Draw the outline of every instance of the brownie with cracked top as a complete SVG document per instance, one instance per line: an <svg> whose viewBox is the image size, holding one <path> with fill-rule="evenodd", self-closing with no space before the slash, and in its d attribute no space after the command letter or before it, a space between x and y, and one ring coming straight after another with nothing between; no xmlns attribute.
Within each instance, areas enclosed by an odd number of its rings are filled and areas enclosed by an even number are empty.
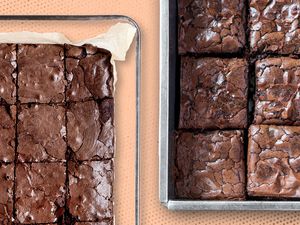
<svg viewBox="0 0 300 225"><path fill-rule="evenodd" d="M178 43L180 53L232 53L239 52L245 45L245 31L244 27L245 23L245 4L243 0L227 0L223 1L215 0L179 0L178 7L179 32Z"/></svg>
<svg viewBox="0 0 300 225"><path fill-rule="evenodd" d="M179 128L208 129L241 128L247 127L247 105L248 83L248 70L246 61L243 59L231 58L233 59L181 57L181 70L180 87L181 92L180 109Z"/></svg>
<svg viewBox="0 0 300 225"><path fill-rule="evenodd" d="M78 163L74 161L70 161L68 166L69 186L69 194L68 207L71 214L79 221L86 221L95 222L110 219L113 217L112 189L113 175L113 164L112 160L106 160L104 161L93 161Z"/></svg>
<svg viewBox="0 0 300 225"><path fill-rule="evenodd" d="M184 199L223 200L221 199L236 200L245 199L245 173L244 156L243 135L243 131L239 130L234 130L230 131L214 131L203 133L179 132L176 136L176 154L175 158L176 172L175 185L177 198Z"/></svg>
<svg viewBox="0 0 300 225"><path fill-rule="evenodd" d="M298 54L300 53L299 40L300 42L300 30L298 25L299 21L300 9L300 2L296 0L271 1L251 0L250 3L250 19L249 23L250 33L250 48L252 52L267 52L283 54L289 54L293 53Z"/></svg>
<svg viewBox="0 0 300 225"><path fill-rule="evenodd" d="M94 160L109 159L113 157L114 149L114 104L113 99L105 99L98 103L95 101L79 102L75 103L71 103L67 110L67 126L68 132L67 136L68 140L68 144L71 149L74 153L77 160Z"/></svg>
<svg viewBox="0 0 300 225"><path fill-rule="evenodd" d="M0 224L11 224L12 219L13 215L13 196L14 176L14 165L12 164L2 164L0 162L0 213Z"/></svg>
<svg viewBox="0 0 300 225"><path fill-rule="evenodd" d="M65 101L65 90L66 82L64 74L64 48L62 45L32 44L19 44L17 53L18 75L18 84L19 88L18 92L20 103L30 103L34 102L43 103L61 103Z"/></svg>
<svg viewBox="0 0 300 225"><path fill-rule="evenodd" d="M106 50L89 45L82 46L35 44L0 44L0 121L0 224L56 224L67 223L87 225L113 225L113 186L114 129L113 68L111 62L111 53Z"/></svg>
<svg viewBox="0 0 300 225"><path fill-rule="evenodd" d="M256 61L256 68L255 72L256 76L255 111L254 122L256 124L288 125L300 125L300 93L299 89L300 81L300 60L286 57L281 57L277 58L268 58Z"/></svg>
<svg viewBox="0 0 300 225"><path fill-rule="evenodd" d="M55 105L42 105L34 104L32 105L21 105L20 111L18 117L18 125L17 129L18 139L18 145L17 149L18 153L18 160L22 162L54 162L65 161L65 157L67 146L65 139L66 134L65 119L65 110L63 106Z"/></svg>
<svg viewBox="0 0 300 225"><path fill-rule="evenodd" d="M247 190L249 196L253 196L277 198L300 198L300 127L294 126L283 126L261 125L252 125L249 129L248 156L248 177Z"/></svg>
<svg viewBox="0 0 300 225"><path fill-rule="evenodd" d="M8 107L0 106L0 162L13 162L15 158L15 132L16 112L16 108L17 107L13 106Z"/></svg>
<svg viewBox="0 0 300 225"><path fill-rule="evenodd" d="M107 50L95 47L91 45L78 46L66 45L66 70L68 83L66 95L68 101L81 101L91 99L101 99L113 96L113 68L111 62L111 53Z"/></svg>
<svg viewBox="0 0 300 225"><path fill-rule="evenodd" d="M16 104L16 79L17 75L16 70L17 65L16 62L16 45L14 44L0 44L0 98L0 103Z"/></svg>
<svg viewBox="0 0 300 225"><path fill-rule="evenodd" d="M19 163L16 168L16 219L18 223L26 224L31 223L50 223L57 222L64 214L65 197L66 189L65 185L66 175L66 166L62 163L33 163L29 164L25 163Z"/></svg>

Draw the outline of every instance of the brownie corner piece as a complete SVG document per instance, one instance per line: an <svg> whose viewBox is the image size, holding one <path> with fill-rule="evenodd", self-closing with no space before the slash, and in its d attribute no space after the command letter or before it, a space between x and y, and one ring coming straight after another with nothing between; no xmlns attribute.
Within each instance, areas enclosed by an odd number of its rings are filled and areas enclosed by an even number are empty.
<svg viewBox="0 0 300 225"><path fill-rule="evenodd" d="M300 179L300 153L299 149L300 137L300 127L296 126L285 126L263 125L251 125L249 129L248 154L248 175L247 190L249 196L275 198L273 199L292 198L300 198L300 189L299 185Z"/></svg>
<svg viewBox="0 0 300 225"><path fill-rule="evenodd" d="M18 117L18 125L17 129L18 139L18 145L17 149L18 155L18 161L23 162L61 162L65 161L65 157L67 146L65 139L66 138L65 109L63 106L55 105L33 104L28 105L21 105Z"/></svg>
<svg viewBox="0 0 300 225"><path fill-rule="evenodd" d="M300 93L299 89L300 75L299 71L300 67L300 60L298 59L287 57L270 57L256 61L255 68L256 83L255 104L254 123L257 124L286 125L300 125Z"/></svg>
<svg viewBox="0 0 300 225"><path fill-rule="evenodd" d="M198 58L185 56L181 58L181 67L180 90L181 91L179 128L208 129L220 129L231 128L238 129L247 127L247 108L248 86L248 69L246 60L235 58L228 59L216 58Z"/></svg>
<svg viewBox="0 0 300 225"><path fill-rule="evenodd" d="M13 216L13 196L14 176L14 165L12 164L5 164L0 162L0 191L1 195L0 200L0 224L11 224Z"/></svg>
<svg viewBox="0 0 300 225"><path fill-rule="evenodd" d="M6 162L4 163L14 162L15 156L15 136L16 111L16 107L14 106L0 106L0 162Z"/></svg>
<svg viewBox="0 0 300 225"><path fill-rule="evenodd" d="M74 161L69 161L68 167L69 185L69 194L68 207L72 216L76 218L79 221L90 221L94 222L99 221L110 219L113 217L113 204L112 200L113 184L113 160L105 160L103 161L89 161L78 163Z"/></svg>
<svg viewBox="0 0 300 225"><path fill-rule="evenodd" d="M45 44L19 44L17 53L18 63L18 84L19 88L18 92L20 103L63 103L65 100L65 89L66 83L64 71L64 49L63 45Z"/></svg>
<svg viewBox="0 0 300 225"><path fill-rule="evenodd" d="M6 103L11 105L16 103L16 80L17 76L16 69L16 45L14 44L0 44L0 68L1 66L0 75L0 104L2 103Z"/></svg>
<svg viewBox="0 0 300 225"><path fill-rule="evenodd" d="M39 223L52 223L57 222L63 216L65 204L65 199L66 189L65 185L66 177L66 166L62 163L18 163L16 169L16 218L17 222L24 224Z"/></svg>
<svg viewBox="0 0 300 225"><path fill-rule="evenodd" d="M290 54L299 54L300 52L299 44L300 38L299 39L300 30L298 26L299 20L298 18L300 5L298 1L289 0L279 1L273 1L271 5L269 1L250 0L250 10L249 23L250 35L249 39L251 52L258 53L267 53Z"/></svg>
<svg viewBox="0 0 300 225"><path fill-rule="evenodd" d="M243 0L222 1L212 0L202 1L204 0L179 0L178 7L178 14L179 21L178 36L179 53L235 53L241 51L245 45L245 25L246 21L245 10L245 4Z"/></svg>
<svg viewBox="0 0 300 225"><path fill-rule="evenodd" d="M65 45L66 51L66 74L68 83L67 88L66 95L67 101L80 101L92 99L98 99L109 98L113 97L114 85L113 67L111 63L111 53L107 50L90 45L78 46L69 45Z"/></svg>
<svg viewBox="0 0 300 225"><path fill-rule="evenodd" d="M114 154L114 144L115 140L114 135L114 99L108 99L108 98L99 102L93 101L71 103L67 110L67 131L68 144L74 153L77 160L99 160L112 158Z"/></svg>
<svg viewBox="0 0 300 225"><path fill-rule="evenodd" d="M175 161L176 169L175 186L177 198L182 199L222 200L240 200L245 199L245 168L244 155L243 136L244 134L242 130L232 130L230 131L214 131L202 133L179 132L176 137L176 152Z"/></svg>

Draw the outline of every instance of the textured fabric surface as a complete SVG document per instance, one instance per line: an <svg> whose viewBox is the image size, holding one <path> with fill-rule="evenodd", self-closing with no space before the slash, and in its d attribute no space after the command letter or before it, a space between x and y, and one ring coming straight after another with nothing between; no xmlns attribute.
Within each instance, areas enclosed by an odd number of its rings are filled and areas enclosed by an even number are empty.
<svg viewBox="0 0 300 225"><path fill-rule="evenodd" d="M295 225L300 223L300 214L296 212L170 212L158 203L158 151L157 147L158 137L158 108L159 66L158 62L159 26L159 0L91 0L87 1L73 0L28 0L24 1L10 0L2 0L0 6L1 14L120 14L124 14L130 16L138 22L142 30L143 45L142 90L142 152L141 209L141 224L152 225L173 225L192 224L206 225L228 224L232 225L239 224L262 224L269 225L276 224ZM126 63L118 63L118 79L116 97L117 152L116 160L115 205L116 225L134 225L134 134L135 107L134 72L134 48L130 49ZM99 26L99 22L29 22L0 22L0 32L26 30L44 32L54 31L63 32L73 40L92 36L107 28L107 26Z"/></svg>

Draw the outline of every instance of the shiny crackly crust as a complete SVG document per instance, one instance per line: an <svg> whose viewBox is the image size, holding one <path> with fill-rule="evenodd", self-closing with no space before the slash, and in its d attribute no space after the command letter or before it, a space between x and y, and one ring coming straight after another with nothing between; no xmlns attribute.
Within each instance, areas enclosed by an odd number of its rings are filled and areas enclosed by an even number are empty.
<svg viewBox="0 0 300 225"><path fill-rule="evenodd" d="M299 21L300 9L300 3L298 0L270 1L250 0L250 19L249 23L250 31L250 46L252 52L269 52L285 54L295 53L298 54L300 53L299 41L300 30L298 25Z"/></svg>
<svg viewBox="0 0 300 225"><path fill-rule="evenodd" d="M17 65L16 62L16 45L14 44L0 44L0 98L0 103L5 102L9 104L14 104L16 101L16 79L17 75L16 70Z"/></svg>
<svg viewBox="0 0 300 225"><path fill-rule="evenodd" d="M289 198L300 197L300 127L294 126L280 126L258 125L252 125L249 129L248 158L248 183L247 188L249 196L258 196L278 198L283 198L281 197Z"/></svg>
<svg viewBox="0 0 300 225"><path fill-rule="evenodd" d="M179 16L179 52L184 53L188 52L195 53L232 53L240 51L245 46L245 32L244 28L245 18L245 6L243 0L227 0L223 1L215 0L179 0L178 6Z"/></svg>
<svg viewBox="0 0 300 225"><path fill-rule="evenodd" d="M57 222L58 218L62 216L64 212L65 199L66 187L65 189L66 171L66 166L62 163L31 163L33 164L19 163L16 168L16 218L19 223L48 223Z"/></svg>
<svg viewBox="0 0 300 225"><path fill-rule="evenodd" d="M243 135L243 131L239 130L234 131L216 131L198 134L186 132L179 133L176 137L176 155L177 175L175 180L176 194L178 198L189 199L245 199L245 171L244 158Z"/></svg>
<svg viewBox="0 0 300 225"><path fill-rule="evenodd" d="M260 60L256 62L256 78L255 113L254 124L261 124L286 125L292 124L299 125L300 123L300 93L299 89L300 75L300 60L286 57L280 57L278 58L268 58Z"/></svg>
<svg viewBox="0 0 300 225"><path fill-rule="evenodd" d="M87 45L79 47L69 45L65 45L66 51L66 73L68 84L66 94L67 101L79 101L91 99L102 99L106 97L113 97L113 68L111 62L111 53L107 50L95 47L91 45Z"/></svg>
<svg viewBox="0 0 300 225"><path fill-rule="evenodd" d="M65 155L67 147L65 139L66 132L65 115L65 110L63 106L53 105L34 104L32 105L21 105L18 117L18 125L17 129L18 137L18 145L17 149L18 153L18 160L22 162L54 162L65 161Z"/></svg>
<svg viewBox="0 0 300 225"><path fill-rule="evenodd" d="M234 58L232 59L210 58L204 58L182 57L181 60L181 92L179 128L202 128L206 129L231 128L245 128L247 125L247 110L248 72L246 60Z"/></svg>
<svg viewBox="0 0 300 225"><path fill-rule="evenodd" d="M14 165L12 164L1 164L0 162L0 194L1 192L0 201L0 224L10 224L13 214L13 193L14 173Z"/></svg>
<svg viewBox="0 0 300 225"><path fill-rule="evenodd" d="M94 160L109 159L113 157L114 149L114 99L104 99L99 103L92 101L71 103L67 110L67 125L68 135L67 133L69 147L71 148L77 160Z"/></svg>
<svg viewBox="0 0 300 225"><path fill-rule="evenodd" d="M68 168L69 176L69 194L68 207L73 217L77 218L78 221L100 221L103 219L109 219L113 217L112 189L113 175L113 164L112 160L107 160L105 161L98 161L82 162L81 164L71 161L70 160Z"/></svg>
<svg viewBox="0 0 300 225"><path fill-rule="evenodd" d="M65 101L65 89L66 81L64 75L64 49L62 45L54 45L40 44L36 45L30 44L19 44L17 53L18 73L18 93L20 102L23 103L35 102L42 103L61 103Z"/></svg>
<svg viewBox="0 0 300 225"><path fill-rule="evenodd" d="M17 107L13 106L8 107L0 106L0 162L13 162L15 157L15 130L16 112L16 108Z"/></svg>

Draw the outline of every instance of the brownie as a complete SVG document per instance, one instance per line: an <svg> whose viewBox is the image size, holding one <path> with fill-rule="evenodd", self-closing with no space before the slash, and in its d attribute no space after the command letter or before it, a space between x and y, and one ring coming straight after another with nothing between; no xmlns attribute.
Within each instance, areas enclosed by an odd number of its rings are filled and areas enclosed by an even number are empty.
<svg viewBox="0 0 300 225"><path fill-rule="evenodd" d="M180 112L179 128L207 129L240 128L245 128L247 125L247 110L248 72L246 60L234 58L230 59L181 57L181 76L180 81L181 89Z"/></svg>
<svg viewBox="0 0 300 225"><path fill-rule="evenodd" d="M249 196L256 196L276 198L299 198L300 196L300 127L294 126L255 125L251 125L249 129L248 156L248 183L247 188Z"/></svg>
<svg viewBox="0 0 300 225"><path fill-rule="evenodd" d="M108 159L113 157L114 149L114 124L113 120L114 110L114 103L113 99L105 99L99 103L92 101L71 103L67 111L67 129L68 131L67 136L68 140L68 144L76 156L77 160L95 160Z"/></svg>
<svg viewBox="0 0 300 225"><path fill-rule="evenodd" d="M32 44L25 44L23 45L18 45L17 57L18 69L18 87L19 85L18 93L19 99L21 103L37 102L40 103L60 103L65 101L65 88L66 82L64 74L64 49L62 45Z"/></svg>
<svg viewBox="0 0 300 225"><path fill-rule="evenodd" d="M300 60L286 57L281 57L277 58L268 58L256 61L256 83L255 112L254 123L257 124L286 125L300 125L300 93L299 89L300 81Z"/></svg>
<svg viewBox="0 0 300 225"><path fill-rule="evenodd" d="M111 159L106 161L94 161L84 162L80 164L70 161L68 166L69 180L69 194L68 207L71 214L79 221L86 221L95 222L100 221L104 219L109 219L113 217L112 206L113 208L112 197L113 167L113 163Z"/></svg>
<svg viewBox="0 0 300 225"><path fill-rule="evenodd" d="M102 99L106 97L112 97L113 93L113 68L111 62L111 53L107 50L95 47L91 45L87 45L79 47L70 45L66 45L66 69L68 84L66 95L68 101L80 101L94 98L95 99Z"/></svg>
<svg viewBox="0 0 300 225"><path fill-rule="evenodd" d="M179 0L178 8L179 38L178 36L179 53L232 53L239 52L245 45L245 31L244 27L245 21L245 7L244 0L228 0L224 1L216 0Z"/></svg>
<svg viewBox="0 0 300 225"><path fill-rule="evenodd" d="M65 198L65 194L66 190L65 186L66 174L66 168L64 164L60 163L35 163L29 164L25 163L17 164L16 173L16 216L17 222L24 223L52 223L58 221L58 219L62 217L64 212Z"/></svg>
<svg viewBox="0 0 300 225"><path fill-rule="evenodd" d="M8 224L12 221L13 211L13 193L14 173L14 168L13 164L1 164L0 162L0 224L4 224L4 225Z"/></svg>
<svg viewBox="0 0 300 225"><path fill-rule="evenodd" d="M254 0L250 0L250 19L249 23L250 33L250 46L252 52L265 52L285 54L290 54L292 53L299 54L300 52L299 44L300 40L300 30L298 25L299 21L300 5L299 1L297 0L266 1Z"/></svg>
<svg viewBox="0 0 300 225"><path fill-rule="evenodd" d="M8 107L0 106L0 162L13 162L15 158L15 130L16 112L16 108L17 107L13 106Z"/></svg>
<svg viewBox="0 0 300 225"><path fill-rule="evenodd" d="M13 104L16 102L16 76L17 78L16 69L16 45L12 44L0 44L0 97L0 103L4 103Z"/></svg>
<svg viewBox="0 0 300 225"><path fill-rule="evenodd" d="M64 139L66 135L65 118L65 110L63 106L58 106L31 104L33 105L22 105L18 117L18 126L17 130L18 136L18 160L22 162L53 162L64 161L67 147L66 143Z"/></svg>
<svg viewBox="0 0 300 225"><path fill-rule="evenodd" d="M202 133L179 132L176 137L176 154L175 165L177 166L175 184L177 197L184 199L222 200L224 199L231 200L239 200L245 198L245 171L244 158L243 135L243 131L239 130L232 130L230 131L214 131Z"/></svg>

